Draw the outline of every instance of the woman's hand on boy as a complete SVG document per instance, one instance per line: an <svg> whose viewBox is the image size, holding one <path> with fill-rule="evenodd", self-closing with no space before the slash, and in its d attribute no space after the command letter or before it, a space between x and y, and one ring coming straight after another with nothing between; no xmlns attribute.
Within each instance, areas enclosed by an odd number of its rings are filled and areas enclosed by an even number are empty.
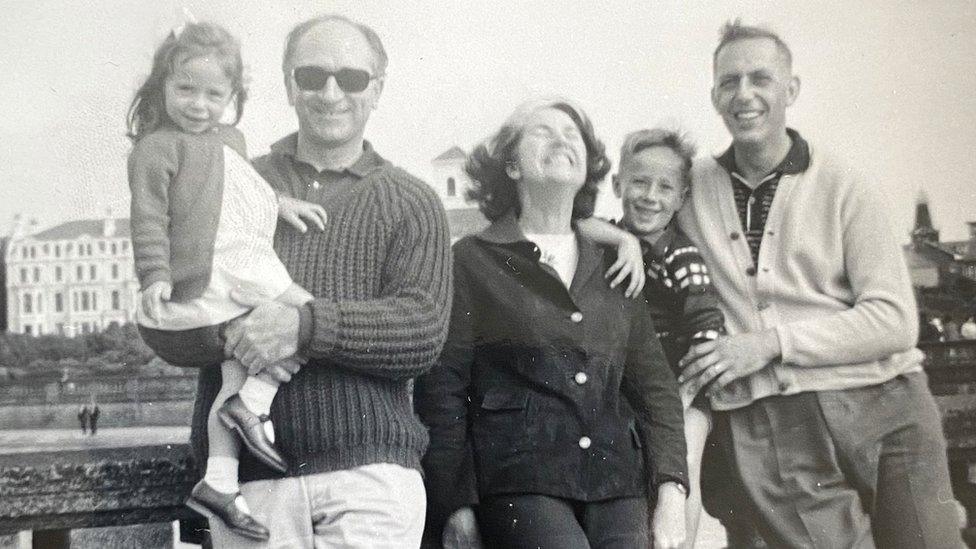
<svg viewBox="0 0 976 549"><path fill-rule="evenodd" d="M140 292L140 297L142 302L143 310L150 319L155 321L159 319L162 307L162 302L170 300L172 288L171 284L165 281L158 281L153 283L148 287Z"/></svg>
<svg viewBox="0 0 976 549"><path fill-rule="evenodd" d="M613 278L609 287L614 288L625 280L629 276L630 280L624 295L629 298L638 298L645 283L645 274L642 249L638 238L628 233L623 233L617 249L618 255L616 262L606 271L605 278Z"/></svg>
<svg viewBox="0 0 976 549"><path fill-rule="evenodd" d="M301 200L281 194L278 194L278 216L303 233L307 232L308 228L306 221L314 225L324 232L327 221L327 214L323 207L317 204Z"/></svg>

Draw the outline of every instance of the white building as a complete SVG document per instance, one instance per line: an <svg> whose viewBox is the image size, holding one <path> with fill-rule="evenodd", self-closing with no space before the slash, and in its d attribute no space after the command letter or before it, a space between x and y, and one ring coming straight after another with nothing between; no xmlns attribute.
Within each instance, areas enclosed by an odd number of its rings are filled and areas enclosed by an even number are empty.
<svg viewBox="0 0 976 549"><path fill-rule="evenodd" d="M477 232L484 228L488 223L478 209L476 203L467 199L466 194L473 184L471 179L464 170L464 165L467 159L467 155L458 145L452 147L431 160L431 179L429 184L437 193L444 205L451 231L452 242L466 235Z"/></svg>
<svg viewBox="0 0 976 549"><path fill-rule="evenodd" d="M32 334L58 334L73 335L101 330L113 323L133 322L138 284L134 271L128 219L109 218L71 221L34 234L27 234L27 226L20 219L7 244L4 257L7 300L7 327L10 332Z"/></svg>

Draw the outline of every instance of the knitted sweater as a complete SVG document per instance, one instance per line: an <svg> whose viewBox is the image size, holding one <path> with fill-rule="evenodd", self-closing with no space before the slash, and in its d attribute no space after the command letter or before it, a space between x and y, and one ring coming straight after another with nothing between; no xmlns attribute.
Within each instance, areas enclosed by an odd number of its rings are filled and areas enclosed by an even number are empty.
<svg viewBox="0 0 976 549"><path fill-rule="evenodd" d="M445 212L435 193L425 184L367 150L377 161L358 179L322 204L329 214L325 232L313 229L302 235L287 224L278 224L274 247L296 283L312 293L312 340L305 350L312 358L288 383L281 385L271 410L278 445L289 464L288 476L304 475L384 462L420 469L420 458L429 442L426 430L413 414L408 391L409 380L432 367L446 338L451 290L450 242ZM294 135L276 144L269 155L256 159L255 168L277 191L293 196L312 182L305 180L308 166L294 159ZM201 372L192 438L197 455L206 455L206 414L220 385L219 368L208 368ZM245 453L241 462L241 480L271 478L275 474Z"/></svg>
<svg viewBox="0 0 976 549"><path fill-rule="evenodd" d="M831 156L811 146L811 164L805 172L783 175L772 203L754 272L752 256L735 206L729 173L712 158L699 159L693 167L693 190L685 207L678 214L682 229L700 249L710 269L730 334L776 330L783 350L781 360L724 388L711 402L719 410L737 409L765 396L823 390L847 389L880 384L902 373L920 370L922 354L914 347L918 334L917 309L903 255L884 214L886 208L879 181L867 182Z"/></svg>
<svg viewBox="0 0 976 549"><path fill-rule="evenodd" d="M199 134L187 133L172 125L167 125L140 139L134 146L128 160L128 176L131 194L131 223L135 268L143 290L158 280L172 284L172 300L181 302L200 297L210 281L215 239L222 201L224 170L224 145L229 146L247 159L243 135L235 128L223 125Z"/></svg>

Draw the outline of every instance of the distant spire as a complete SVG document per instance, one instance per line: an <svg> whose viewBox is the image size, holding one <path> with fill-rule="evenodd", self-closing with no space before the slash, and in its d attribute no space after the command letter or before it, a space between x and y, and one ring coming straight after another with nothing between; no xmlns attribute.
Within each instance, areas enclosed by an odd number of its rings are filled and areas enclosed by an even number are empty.
<svg viewBox="0 0 976 549"><path fill-rule="evenodd" d="M924 242L939 243L939 231L934 228L928 205L928 199L925 192L920 190L916 203L915 224L911 234L912 242L917 245Z"/></svg>

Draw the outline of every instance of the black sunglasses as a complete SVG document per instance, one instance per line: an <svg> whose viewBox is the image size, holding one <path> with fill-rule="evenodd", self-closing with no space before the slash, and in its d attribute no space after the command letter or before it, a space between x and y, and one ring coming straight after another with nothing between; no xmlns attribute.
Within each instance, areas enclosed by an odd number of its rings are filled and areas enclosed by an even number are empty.
<svg viewBox="0 0 976 549"><path fill-rule="evenodd" d="M364 91L374 77L369 72L360 69L342 68L337 71L329 71L319 66L309 65L293 68L293 77L299 89L303 91L320 91L327 85L329 77L334 77L339 88L345 93L356 93Z"/></svg>

